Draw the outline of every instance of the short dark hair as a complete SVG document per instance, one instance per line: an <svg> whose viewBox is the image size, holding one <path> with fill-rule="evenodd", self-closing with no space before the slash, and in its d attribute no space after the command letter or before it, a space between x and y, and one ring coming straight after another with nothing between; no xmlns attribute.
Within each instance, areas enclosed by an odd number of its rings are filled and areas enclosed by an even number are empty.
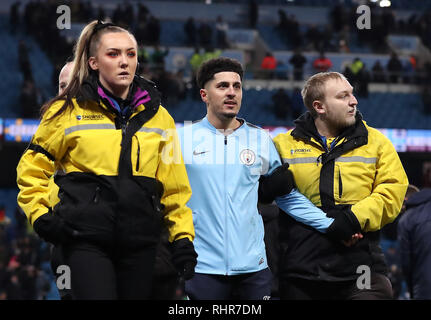
<svg viewBox="0 0 431 320"><path fill-rule="evenodd" d="M196 78L199 88L204 88L205 84L209 81L213 79L214 74L221 72L233 72L238 73L240 77L242 82L243 74L243 69L241 64L238 60L230 58L222 57L214 58L207 61L202 64L199 68L197 72Z"/></svg>

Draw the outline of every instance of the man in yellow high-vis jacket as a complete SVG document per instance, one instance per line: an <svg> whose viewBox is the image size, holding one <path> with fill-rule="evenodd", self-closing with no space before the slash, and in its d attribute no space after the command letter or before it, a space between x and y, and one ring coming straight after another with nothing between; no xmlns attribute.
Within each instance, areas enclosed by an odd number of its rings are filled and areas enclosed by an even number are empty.
<svg viewBox="0 0 431 320"><path fill-rule="evenodd" d="M390 299L392 294L390 282L386 276L386 267L382 251L379 245L379 229L396 218L401 208L408 184L408 179L396 151L390 141L379 131L368 126L357 109L357 101L353 94L353 88L343 75L335 72L317 73L308 79L302 91L303 100L308 111L295 121L296 127L291 131L278 135L274 140L276 147L285 163L289 163L298 190L327 213L329 217L337 217L336 222L365 236L350 248L292 219L287 215L281 215L280 237L282 252L280 274L282 299Z"/></svg>

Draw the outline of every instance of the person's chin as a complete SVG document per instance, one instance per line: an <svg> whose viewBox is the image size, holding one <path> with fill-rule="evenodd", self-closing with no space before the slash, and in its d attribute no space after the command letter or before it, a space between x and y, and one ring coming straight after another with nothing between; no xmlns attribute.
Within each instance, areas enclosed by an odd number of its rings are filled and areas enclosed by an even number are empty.
<svg viewBox="0 0 431 320"><path fill-rule="evenodd" d="M224 117L228 119L232 119L236 117L237 116L237 112L227 112L223 114Z"/></svg>
<svg viewBox="0 0 431 320"><path fill-rule="evenodd" d="M128 77L130 78L120 79L117 81L116 80L116 85L119 86L128 86L132 83L133 79L133 78Z"/></svg>
<svg viewBox="0 0 431 320"><path fill-rule="evenodd" d="M329 122L329 126L332 128L336 129L337 131L341 131L351 126L356 122L352 121L354 122L347 120L349 119L345 119L343 120L339 119L338 121L333 121Z"/></svg>
<svg viewBox="0 0 431 320"><path fill-rule="evenodd" d="M351 126L355 124L356 120L355 116L353 114L353 116L348 118L346 121L346 125L347 127Z"/></svg>

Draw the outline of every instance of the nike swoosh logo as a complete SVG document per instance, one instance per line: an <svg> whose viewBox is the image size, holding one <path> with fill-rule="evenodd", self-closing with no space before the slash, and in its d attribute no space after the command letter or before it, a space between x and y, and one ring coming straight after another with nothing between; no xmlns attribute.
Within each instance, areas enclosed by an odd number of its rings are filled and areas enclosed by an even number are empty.
<svg viewBox="0 0 431 320"><path fill-rule="evenodd" d="M193 155L198 155L203 154L209 152L208 150L206 151L198 152L195 150L194 152L193 150Z"/></svg>

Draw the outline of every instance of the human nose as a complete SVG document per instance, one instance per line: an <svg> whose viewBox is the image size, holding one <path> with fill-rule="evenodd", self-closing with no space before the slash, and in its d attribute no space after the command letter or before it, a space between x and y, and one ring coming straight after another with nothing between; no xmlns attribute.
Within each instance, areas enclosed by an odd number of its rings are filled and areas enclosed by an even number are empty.
<svg viewBox="0 0 431 320"><path fill-rule="evenodd" d="M122 67L126 67L128 64L127 54L121 54L120 57L120 66Z"/></svg>
<svg viewBox="0 0 431 320"><path fill-rule="evenodd" d="M357 105L358 103L358 102L355 96L352 94L349 102L350 105Z"/></svg>
<svg viewBox="0 0 431 320"><path fill-rule="evenodd" d="M235 96L236 94L235 89L232 85L230 86L229 87L227 91L227 94L230 96Z"/></svg>

